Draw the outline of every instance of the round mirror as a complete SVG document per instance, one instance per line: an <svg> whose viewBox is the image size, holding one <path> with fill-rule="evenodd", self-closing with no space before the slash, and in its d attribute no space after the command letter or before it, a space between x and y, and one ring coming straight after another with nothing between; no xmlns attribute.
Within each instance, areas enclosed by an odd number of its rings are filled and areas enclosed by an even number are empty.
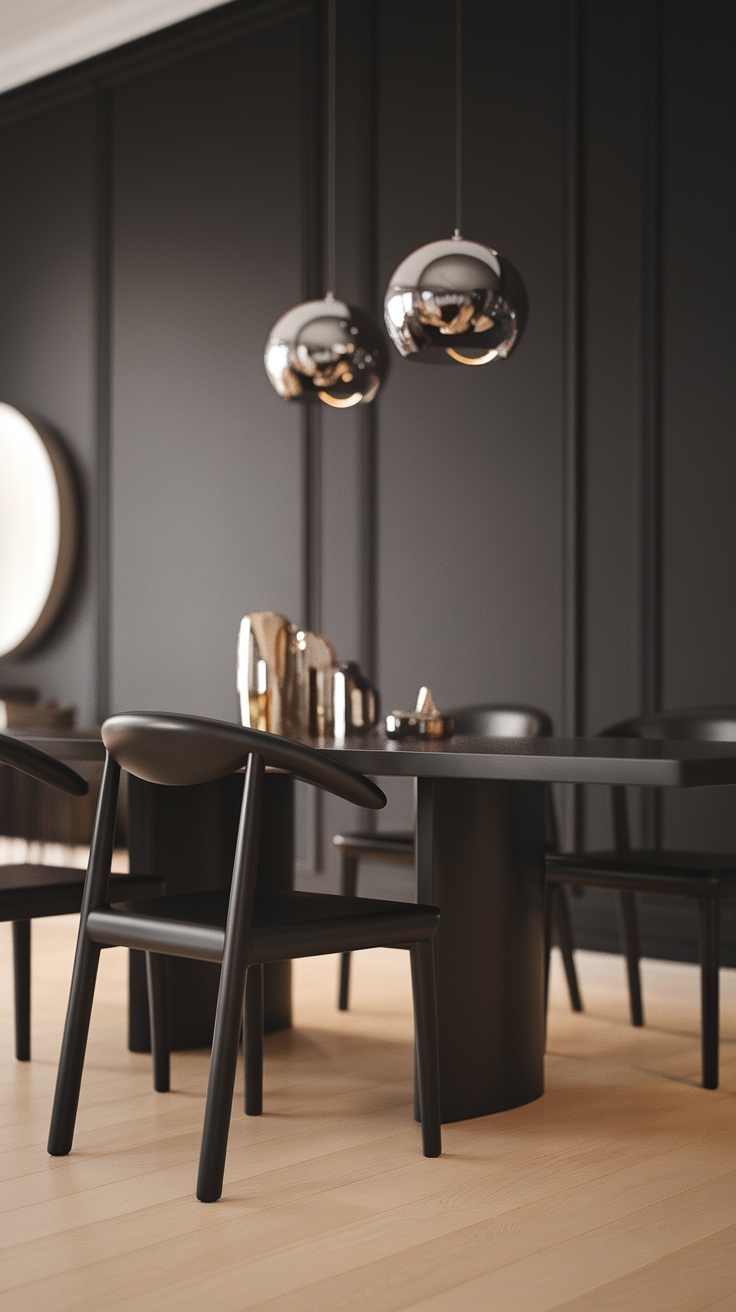
<svg viewBox="0 0 736 1312"><path fill-rule="evenodd" d="M78 537L78 517L75 485L69 460L56 437L16 408L0 401L0 656L28 651L44 637L58 615L68 595L76 561Z"/></svg>

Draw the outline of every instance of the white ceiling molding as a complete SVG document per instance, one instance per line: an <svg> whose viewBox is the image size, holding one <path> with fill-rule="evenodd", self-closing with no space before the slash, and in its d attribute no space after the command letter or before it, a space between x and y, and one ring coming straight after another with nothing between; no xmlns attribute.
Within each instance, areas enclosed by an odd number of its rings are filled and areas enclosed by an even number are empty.
<svg viewBox="0 0 736 1312"><path fill-rule="evenodd" d="M0 92L18 86L216 6L213 0L87 0L4 0L0 6Z"/></svg>

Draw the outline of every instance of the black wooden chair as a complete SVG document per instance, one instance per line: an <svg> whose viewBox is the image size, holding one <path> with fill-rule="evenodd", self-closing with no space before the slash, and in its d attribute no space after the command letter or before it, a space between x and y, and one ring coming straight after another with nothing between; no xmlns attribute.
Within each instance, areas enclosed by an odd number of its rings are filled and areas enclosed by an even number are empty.
<svg viewBox="0 0 736 1312"><path fill-rule="evenodd" d="M200 1156L197 1198L210 1203L221 1195L237 1058L241 1014L245 1000L246 1110L257 1113L261 1105L263 963L374 946L406 946L411 952L418 1076L424 1155L437 1157L441 1150L434 942L440 912L431 907L256 888L263 773L267 765L283 770L357 805L380 809L386 798L376 785L318 752L285 739L236 725L178 715L114 715L101 728L107 754L95 824L48 1146L51 1155L65 1155L71 1149L99 956L102 946L121 945L151 952L154 962L171 955L222 963ZM110 905L109 886L115 807L121 768L142 779L174 787L211 782L246 767L246 773L231 888ZM156 1006L153 1018L154 1065L164 1087L168 1087L168 1050L165 1006Z"/></svg>
<svg viewBox="0 0 736 1312"><path fill-rule="evenodd" d="M15 1030L16 1059L30 1061L31 969L31 920L38 918L79 912L86 873L80 869L24 863L0 866L0 920L12 922L14 970ZM0 764L19 771L37 781L74 796L83 796L88 790L88 782L68 766L25 742L7 735L0 735ZM122 875L111 880L111 894L118 896L152 896L162 891L161 882L148 877L135 879Z"/></svg>
<svg viewBox="0 0 736 1312"><path fill-rule="evenodd" d="M679 850L632 848L625 787L611 789L614 838L614 850L550 855L547 862L548 887L562 889L567 886L608 888L617 891L619 898L619 923L626 958L632 1020L636 1026L644 1023L639 963L640 947L635 895L639 893L673 895L694 898L698 903L701 965L702 1081L704 1088L718 1088L720 927L720 899L736 895L736 856ZM736 706L676 710L629 719L604 730L602 736L648 739L688 740L708 742L736 742Z"/></svg>
<svg viewBox="0 0 736 1312"><path fill-rule="evenodd" d="M414 837L412 831L384 831L337 834L332 841L340 855L341 892L348 897L356 895L360 861L372 861L404 866L414 866ZM518 705L477 705L464 707L451 712L457 733L479 737L530 738L552 735L552 721L546 713L534 708ZM581 1012L582 1004L573 955L573 939L568 905L564 888L548 891L547 918L547 958L555 927L564 965L571 1004L575 1011ZM338 996L339 1010L348 1010L351 960L350 952L341 955ZM547 791L547 842L550 850L556 850L558 844L556 820L551 791Z"/></svg>

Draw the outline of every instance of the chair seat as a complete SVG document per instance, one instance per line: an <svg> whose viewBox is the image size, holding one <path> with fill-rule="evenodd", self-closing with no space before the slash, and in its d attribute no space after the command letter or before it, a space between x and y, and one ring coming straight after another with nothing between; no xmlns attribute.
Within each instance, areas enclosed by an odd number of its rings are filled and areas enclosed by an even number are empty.
<svg viewBox="0 0 736 1312"><path fill-rule="evenodd" d="M736 859L733 855L657 849L620 852L612 850L570 854L556 854L548 856L546 865L547 877L553 882L641 891L657 892L699 897L736 895Z"/></svg>
<svg viewBox="0 0 736 1312"><path fill-rule="evenodd" d="M397 946L433 937L439 924L439 911L434 907L363 898L350 898L303 892L264 893L256 899L249 950L249 962L258 963L379 946ZM227 890L192 893L106 906L91 912L87 922L89 939L104 945L116 945L216 962L222 961L229 894Z"/></svg>
<svg viewBox="0 0 736 1312"><path fill-rule="evenodd" d="M344 856L369 859L398 861L412 864L414 857L414 834L410 831L382 831L374 832L339 834L334 836L333 844Z"/></svg>
<svg viewBox="0 0 736 1312"><path fill-rule="evenodd" d="M78 868L57 867L31 863L0 866L0 921L15 921L71 913L80 910L86 871ZM122 874L110 877L110 893L116 900L131 895L152 898L163 892L163 881L152 876L133 876Z"/></svg>

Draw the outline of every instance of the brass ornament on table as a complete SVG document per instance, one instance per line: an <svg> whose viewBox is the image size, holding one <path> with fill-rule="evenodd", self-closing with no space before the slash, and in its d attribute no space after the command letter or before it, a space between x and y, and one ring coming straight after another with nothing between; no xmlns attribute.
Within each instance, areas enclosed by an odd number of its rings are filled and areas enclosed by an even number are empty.
<svg viewBox="0 0 736 1312"><path fill-rule="evenodd" d="M452 716L443 714L437 709L430 688L424 685L419 692L416 705L413 711L405 711L395 710L386 716L386 732L388 737L393 739L414 738L439 740L452 736L454 732L454 721Z"/></svg>
<svg viewBox="0 0 736 1312"><path fill-rule="evenodd" d="M376 722L377 696L355 662L337 663L334 646L324 637L299 628L278 612L252 612L242 619L239 632L237 681L242 724L255 728L291 737L339 738L372 727Z"/></svg>
<svg viewBox="0 0 736 1312"><path fill-rule="evenodd" d="M285 616L272 612L253 612L241 620L238 647L237 684L240 701L241 723L264 731L283 732L285 701L288 718L289 691L287 685L288 655L291 638L291 625Z"/></svg>
<svg viewBox="0 0 736 1312"><path fill-rule="evenodd" d="M292 625L293 643L292 728L298 733L305 732L314 737L324 737L331 734L333 721L333 698L332 673L336 660L334 647L328 640L307 630L297 629Z"/></svg>
<svg viewBox="0 0 736 1312"><path fill-rule="evenodd" d="M377 694L354 661L347 661L337 666L333 673L333 737L340 739L373 727L377 721Z"/></svg>

